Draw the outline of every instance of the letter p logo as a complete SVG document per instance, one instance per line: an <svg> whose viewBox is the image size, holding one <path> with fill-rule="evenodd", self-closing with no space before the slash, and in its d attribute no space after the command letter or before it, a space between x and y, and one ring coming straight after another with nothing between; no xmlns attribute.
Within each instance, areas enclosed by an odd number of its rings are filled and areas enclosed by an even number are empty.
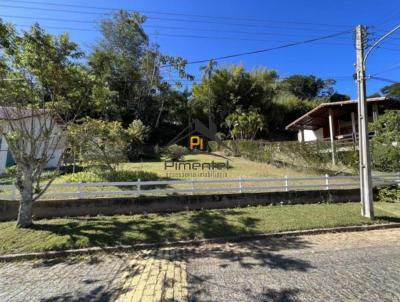
<svg viewBox="0 0 400 302"><path fill-rule="evenodd" d="M189 149L192 150L196 148L202 150L204 149L203 138L202 138L199 136L191 136L190 139Z"/></svg>

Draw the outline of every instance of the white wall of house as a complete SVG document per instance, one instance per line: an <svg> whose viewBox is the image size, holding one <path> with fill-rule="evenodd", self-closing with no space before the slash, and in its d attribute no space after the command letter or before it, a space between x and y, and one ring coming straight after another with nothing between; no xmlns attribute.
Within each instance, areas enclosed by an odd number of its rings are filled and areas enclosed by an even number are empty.
<svg viewBox="0 0 400 302"><path fill-rule="evenodd" d="M57 140L58 144L54 144L48 148L48 154L52 156L47 163L46 168L55 168L58 164L63 153L65 148L65 140L63 137L61 140ZM3 136L1 140L0 157L0 173L4 173L6 168L8 148L8 145L6 140ZM41 128L40 124L44 122L43 120L39 120L44 117L34 117L33 124L32 123L32 118L25 118L24 121L28 129L32 126L34 130L33 131L35 134ZM59 136L62 130L58 124L55 124L52 130L52 136ZM46 119L46 123L49 125L51 122L51 117L47 115ZM7 129L8 127L7 123L3 123L3 128ZM40 154L41 150L37 153Z"/></svg>
<svg viewBox="0 0 400 302"><path fill-rule="evenodd" d="M306 142L310 141L323 140L323 130L321 127L320 129L312 130L307 130L309 129L304 130L304 141ZM301 130L299 130L298 133L298 141L301 142L302 138Z"/></svg>
<svg viewBox="0 0 400 302"><path fill-rule="evenodd" d="M0 173L4 173L5 167L6 169L6 164L8 149L8 145L5 139L3 138L1 138L0 155Z"/></svg>

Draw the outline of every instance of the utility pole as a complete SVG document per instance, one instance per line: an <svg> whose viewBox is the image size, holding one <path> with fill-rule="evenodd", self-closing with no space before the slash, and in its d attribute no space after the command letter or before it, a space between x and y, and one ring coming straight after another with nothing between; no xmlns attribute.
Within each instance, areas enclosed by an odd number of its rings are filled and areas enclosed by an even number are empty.
<svg viewBox="0 0 400 302"><path fill-rule="evenodd" d="M358 120L359 142L360 179L360 192L362 207L362 215L371 219L374 219L373 197L372 188L372 182L370 161L369 142L368 117L368 111L366 95L366 87L365 68L364 51L366 39L366 29L363 25L356 26L356 48L357 56L356 73L357 79L358 101Z"/></svg>

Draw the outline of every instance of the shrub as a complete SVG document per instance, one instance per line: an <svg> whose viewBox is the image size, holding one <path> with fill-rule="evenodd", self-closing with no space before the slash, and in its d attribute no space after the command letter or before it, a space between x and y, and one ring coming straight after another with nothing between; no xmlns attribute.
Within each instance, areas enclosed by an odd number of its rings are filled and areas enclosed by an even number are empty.
<svg viewBox="0 0 400 302"><path fill-rule="evenodd" d="M371 130L375 131L375 135L372 139L371 150L373 167L378 170L388 172L392 172L400 170L400 111L388 111L377 119L371 126Z"/></svg>
<svg viewBox="0 0 400 302"><path fill-rule="evenodd" d="M381 188L378 193L378 200L384 202L400 202L400 188L398 187L392 187L388 188Z"/></svg>
<svg viewBox="0 0 400 302"><path fill-rule="evenodd" d="M148 128L139 120L134 120L127 129L123 128L122 123L118 121L106 121L87 118L79 124L74 124L69 127L68 136L68 141L73 152L79 155L80 159L87 163L101 167L110 171L115 171L117 166L126 159L127 151L133 157L137 157L141 152L144 140L147 136Z"/></svg>
<svg viewBox="0 0 400 302"><path fill-rule="evenodd" d="M175 145L171 145L163 149L162 154L168 159L174 161L180 161L182 158L183 160L184 155L188 153L188 151L186 147L181 146L174 144Z"/></svg>
<svg viewBox="0 0 400 302"><path fill-rule="evenodd" d="M62 182L122 182L135 181L139 179L143 181L157 180L161 178L155 173L143 171L132 171L124 170L110 171L106 171L98 169L92 169L88 171L64 175L60 178Z"/></svg>
<svg viewBox="0 0 400 302"><path fill-rule="evenodd" d="M350 151L343 151L337 152L338 161L342 163L345 166L351 168L354 172L358 172L359 168L359 162L358 157L359 159L359 154L357 150L352 150Z"/></svg>
<svg viewBox="0 0 400 302"><path fill-rule="evenodd" d="M16 165L12 165L12 166L7 167L5 171L7 175L8 174L16 174L17 170L17 166Z"/></svg>

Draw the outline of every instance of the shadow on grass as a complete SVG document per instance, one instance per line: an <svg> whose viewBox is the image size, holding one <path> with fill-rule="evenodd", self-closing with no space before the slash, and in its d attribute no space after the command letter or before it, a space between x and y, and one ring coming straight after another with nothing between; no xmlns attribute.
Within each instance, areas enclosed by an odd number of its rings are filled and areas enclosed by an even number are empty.
<svg viewBox="0 0 400 302"><path fill-rule="evenodd" d="M378 220L390 223L400 223L400 217L388 216L376 216L375 219Z"/></svg>

